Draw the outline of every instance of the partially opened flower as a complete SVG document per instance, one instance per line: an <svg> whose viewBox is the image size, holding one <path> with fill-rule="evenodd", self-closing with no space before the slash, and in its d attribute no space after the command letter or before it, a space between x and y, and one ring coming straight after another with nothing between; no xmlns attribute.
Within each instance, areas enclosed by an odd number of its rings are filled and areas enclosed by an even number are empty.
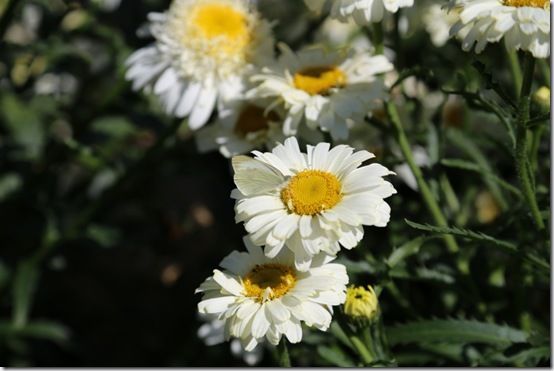
<svg viewBox="0 0 554 371"><path fill-rule="evenodd" d="M277 345L283 335L292 343L299 343L302 338L302 322L323 331L327 330L332 320L332 306L344 303L347 280L346 268L342 264L329 263L332 259L322 254L314 259L306 272L299 271L295 268L293 255L290 251L284 250L272 259L267 258L259 247L254 246L245 238L247 252L234 251L223 260L220 265L224 270L214 270L214 274L205 281L195 292L204 294L202 300L197 306L200 313L217 315L218 319L224 321L224 332L226 339L236 338L240 340L246 351L251 351L260 342L266 340L271 344Z"/></svg>
<svg viewBox="0 0 554 371"><path fill-rule="evenodd" d="M150 29L156 39L155 43L139 50L132 54L127 61L128 69L126 77L134 82L132 87L136 90L145 88L158 96L167 113L179 117L189 116L189 124L192 129L196 129L204 125L210 117L218 101L234 98L244 89L246 76L255 70L256 66L265 65L273 57L273 41L269 24L260 18L259 14L251 8L247 0L174 0L169 10L165 13L152 13L148 16L151 23Z"/></svg>
<svg viewBox="0 0 554 371"><path fill-rule="evenodd" d="M460 20L452 27L450 34L455 35L465 31L467 35L463 38L462 47L466 52L474 47L476 53L482 52L488 43L493 43L504 39L507 48L511 50L523 50L531 52L535 58L547 58L550 54L550 5L549 0L458 0L451 4L452 11L458 12Z"/></svg>
<svg viewBox="0 0 554 371"><path fill-rule="evenodd" d="M386 226L390 217L390 206L383 200L396 192L392 185L382 177L393 173L379 164L361 166L364 161L371 159L375 155L363 150L354 153L354 149L346 145L339 145L331 149L329 143L320 143L316 146L307 146L307 154L301 153L296 138L291 137L268 153L254 152L255 157L238 156L233 158L234 178L237 188L231 194L236 200L236 222L243 222L255 245L265 246L265 254L269 257L275 256L283 249L290 249L294 254L296 269L308 270L313 257L322 252L334 256L342 246L348 249L354 248L362 238L364 233L363 225Z"/></svg>
<svg viewBox="0 0 554 371"><path fill-rule="evenodd" d="M264 69L262 74L257 75L252 79L260 84L248 94L252 97L274 98L283 103L287 113L283 128L285 135L295 135L301 122L305 118L307 126L314 129L318 127L331 134L334 139L346 139L348 135L348 123L363 120L368 111L374 107L378 100L386 97L383 82L376 75L392 70L393 66L385 56L371 56L367 53L341 52L329 52L321 48L311 48L302 50L296 54L282 43L280 47L282 53L276 66Z"/></svg>
<svg viewBox="0 0 554 371"><path fill-rule="evenodd" d="M414 0L304 0L308 8L315 12L321 12L326 6L330 6L330 13L331 17L338 19L344 22L353 19L360 25L364 25L370 22L380 22L387 13L396 13L399 8L410 7L414 4Z"/></svg>

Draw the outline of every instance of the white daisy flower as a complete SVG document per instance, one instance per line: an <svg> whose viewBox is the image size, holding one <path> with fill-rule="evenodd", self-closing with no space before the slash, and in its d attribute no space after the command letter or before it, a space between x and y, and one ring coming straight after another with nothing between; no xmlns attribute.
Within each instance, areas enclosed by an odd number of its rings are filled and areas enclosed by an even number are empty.
<svg viewBox="0 0 554 371"><path fill-rule="evenodd" d="M237 188L230 195L237 200L235 207L237 222L243 222L254 244L265 247L265 254L270 258L279 253L285 246L294 253L296 269L309 270L312 258L321 252L334 256L342 246L348 249L354 248L364 235L363 225L385 227L390 219L390 206L383 200L396 192L393 186L381 177L394 173L377 163L359 167L365 161L375 156L364 150L353 153L354 149L346 145L338 145L331 149L329 143L320 143L314 147L307 145L307 154L300 152L297 140L293 136L269 152L263 153L254 150L255 157L238 156L233 158L234 178Z"/></svg>
<svg viewBox="0 0 554 371"><path fill-rule="evenodd" d="M243 91L246 76L254 70L256 66L268 64L273 55L273 42L270 26L266 21L262 20L257 12L251 9L247 0L174 0L169 10L165 13L149 13L150 29L156 40L154 44L141 49L132 54L127 61L128 70L126 78L133 81L133 90L143 89L152 92L159 97L166 112L179 118L189 116L189 127L194 130L204 125L210 117L217 102L236 97Z"/></svg>
<svg viewBox="0 0 554 371"><path fill-rule="evenodd" d="M259 342L266 340L273 345L277 345L283 335L292 343L299 343L302 338L302 322L325 332L332 321L332 306L339 305L345 301L345 294L348 278L345 266L329 262L333 259L323 254L314 259L306 272L299 271L295 268L293 254L286 250L271 259L264 256L262 249L253 245L245 238L247 252L234 251L219 264L225 271L216 270L196 291L204 294L202 300L197 306L200 313L217 315L219 319L225 321L224 331L226 339L239 338L246 351L251 351Z"/></svg>
<svg viewBox="0 0 554 371"><path fill-rule="evenodd" d="M200 152L206 152L218 149L222 155L228 158L240 154L244 154L256 149L266 148L270 149L274 147L277 142L282 142L285 138L282 129L282 117L275 111L270 111L266 112L264 106L251 101L242 100L234 103L234 107L227 109L220 115L220 119L213 124L198 131L196 137L197 146Z"/></svg>
<svg viewBox="0 0 554 371"><path fill-rule="evenodd" d="M525 50L531 52L535 58L547 58L550 54L550 5L549 0L458 0L453 4L454 11L458 12L460 20L452 27L450 34L455 35L461 32L467 32L462 43L462 50L469 51L475 44L475 52L479 53L483 51L487 44L497 42L504 38L508 50Z"/></svg>
<svg viewBox="0 0 554 371"><path fill-rule="evenodd" d="M386 13L396 13L399 8L410 7L414 4L414 0L303 0L309 9L315 12L320 13L325 7L329 6L331 17L339 20L345 22L352 19L361 26L371 22L381 22Z"/></svg>
<svg viewBox="0 0 554 371"><path fill-rule="evenodd" d="M253 81L260 82L258 86L249 92L250 97L266 98L271 97L277 98L277 102L283 102L287 113L283 126L284 134L295 135L301 121L305 117L307 126L313 129L319 127L324 131L329 132L335 140L346 139L348 135L348 122L362 121L368 111L377 104L377 100L386 97L383 82L376 75L392 70L393 66L385 56L371 56L367 53L349 53L327 52L321 48L304 49L296 54L283 44L279 44L282 54L274 68L265 68L262 73L253 77Z"/></svg>

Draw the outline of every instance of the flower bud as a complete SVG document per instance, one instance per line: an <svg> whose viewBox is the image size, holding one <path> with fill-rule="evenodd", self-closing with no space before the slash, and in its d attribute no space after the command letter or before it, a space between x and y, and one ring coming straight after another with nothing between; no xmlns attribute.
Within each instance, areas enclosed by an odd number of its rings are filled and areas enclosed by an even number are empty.
<svg viewBox="0 0 554 371"><path fill-rule="evenodd" d="M346 300L344 306L344 313L353 319L360 320L373 320L378 312L378 299L372 287L368 285L367 289L361 286L351 286L347 289Z"/></svg>
<svg viewBox="0 0 554 371"><path fill-rule="evenodd" d="M550 105L550 90L547 86L543 86L537 90L533 95L533 98L534 102L538 104L542 109L547 110L549 109Z"/></svg>

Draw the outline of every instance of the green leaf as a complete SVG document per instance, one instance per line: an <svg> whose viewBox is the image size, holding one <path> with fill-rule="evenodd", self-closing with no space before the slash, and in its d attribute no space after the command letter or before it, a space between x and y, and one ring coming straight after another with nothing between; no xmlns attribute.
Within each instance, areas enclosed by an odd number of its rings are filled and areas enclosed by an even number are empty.
<svg viewBox="0 0 554 371"><path fill-rule="evenodd" d="M419 237L415 239L408 242L404 244L400 247L394 250L390 255L387 260L387 264L388 264L390 268L394 268L398 264L410 256L418 253L422 245L425 241L429 239L428 237Z"/></svg>
<svg viewBox="0 0 554 371"><path fill-rule="evenodd" d="M449 234L478 241L490 243L498 246L513 252L517 251L517 246L513 243L506 241L497 239L491 236L485 234L481 232L477 232L457 227L445 227L435 226L427 224L421 224L410 221L405 219L406 223L413 228L420 230L434 233L445 234Z"/></svg>
<svg viewBox="0 0 554 371"><path fill-rule="evenodd" d="M501 240L485 234L481 232L477 232L457 227L442 227L425 224L416 223L405 219L406 223L413 228L434 233L445 234L450 234L464 238L465 238L488 243L500 247L509 253L519 253L517 245L508 241ZM537 256L532 252L528 252L523 255L525 260L538 267L546 271L549 271L550 267L549 263L545 260Z"/></svg>
<svg viewBox="0 0 554 371"><path fill-rule="evenodd" d="M46 321L37 321L29 323L22 327L18 327L7 321L2 321L0 324L0 337L24 337L49 340L56 342L66 342L69 336L69 332L67 328L54 322Z"/></svg>
<svg viewBox="0 0 554 371"><path fill-rule="evenodd" d="M448 139L467 154L479 167L485 173L493 174L494 172L492 167L486 157L481 150L475 143L475 141L467 137L467 135L458 130L452 129L447 131L447 135ZM501 190L496 182L490 180L490 177L485 177L484 181L491 192L493 194L503 210L507 210L508 205Z"/></svg>
<svg viewBox="0 0 554 371"><path fill-rule="evenodd" d="M28 160L31 159L37 159L42 151L45 143L45 137L46 131L37 112L31 109L23 102L14 96L6 94L0 98L0 118L3 118L8 130L12 135L5 138L9 140L13 140L17 145L21 147L21 151L18 153L18 157Z"/></svg>
<svg viewBox="0 0 554 371"><path fill-rule="evenodd" d="M500 186L517 196L517 197L522 198L521 191L517 188L499 177L482 168L478 165L474 163L468 161L457 159L444 159L440 161L442 165L447 167L465 170L474 172L479 173L485 180L485 178L493 182L495 182Z"/></svg>
<svg viewBox="0 0 554 371"><path fill-rule="evenodd" d="M4 200L11 194L19 189L23 183L21 178L18 174L14 173L7 173L0 177L0 201Z"/></svg>
<svg viewBox="0 0 554 371"><path fill-rule="evenodd" d="M335 366L340 367L355 367L355 363L351 361L349 357L337 346L330 347L321 345L323 346L318 346L317 351L320 357Z"/></svg>
<svg viewBox="0 0 554 371"><path fill-rule="evenodd" d="M106 116L96 120L91 124L93 131L107 135L114 138L123 138L128 136L136 131L135 127L129 120L124 117L120 116Z"/></svg>
<svg viewBox="0 0 554 371"><path fill-rule="evenodd" d="M538 365L541 361L550 359L551 355L551 350L549 346L542 346L544 347L533 348L522 351L508 358L509 361L519 367L534 367Z"/></svg>
<svg viewBox="0 0 554 371"><path fill-rule="evenodd" d="M37 283L39 273L36 265L29 261L25 261L20 263L17 269L14 281L13 290L13 322L14 326L20 328L24 327L27 323L29 313L35 288Z"/></svg>
<svg viewBox="0 0 554 371"><path fill-rule="evenodd" d="M528 335L526 332L506 326L469 320L465 320L448 319L446 320L425 320L398 325L388 329L387 334L390 344L419 343L439 342L450 343L486 343L496 345L509 345L515 343L523 343L528 341Z"/></svg>

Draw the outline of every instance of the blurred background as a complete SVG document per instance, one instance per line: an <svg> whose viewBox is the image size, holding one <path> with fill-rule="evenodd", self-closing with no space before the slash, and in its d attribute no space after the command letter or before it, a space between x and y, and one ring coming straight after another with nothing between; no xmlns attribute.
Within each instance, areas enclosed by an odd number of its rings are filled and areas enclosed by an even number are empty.
<svg viewBox="0 0 554 371"><path fill-rule="evenodd" d="M229 162L218 153L199 154L192 134L185 125L166 116L153 96L133 92L124 78L125 60L131 52L150 43L145 24L149 12L166 10L171 2L159 0L109 0L73 1L51 0L0 0L0 289L0 364L14 366L244 366L242 358L231 355L228 343L209 347L196 335L201 322L197 315L194 291L228 252L242 248L243 226L234 224L233 202L228 195L234 187ZM455 280L450 261L440 254L441 243L430 243L413 262L406 277L383 292L380 301L386 323L404 322L408 319L455 316L518 324L526 321L529 328L549 327L549 282L539 279L508 256L469 244L464 260L471 262L473 282ZM367 228L363 246L345 253L343 261L356 281L372 283L385 274L371 261L420 233L406 227L404 219L420 221L428 217L417 192L397 177L394 183L401 196L391 197L392 221L387 229ZM423 127L426 118L439 127L447 125L484 132L482 161L489 161L496 173L514 178L509 151L496 144L504 139L496 126L486 127L489 115L468 123L465 104L458 102L446 111L435 105L430 114L420 102L422 86L415 85L404 99L410 115L418 117L414 140L441 153L445 151ZM513 215L523 207L516 202L510 212L491 194L488 183L469 178L463 170L447 169L450 180L461 199L454 200L458 225L470 225L509 238L515 234L524 235L530 221L513 226ZM318 39L317 31L324 20L308 12L301 1L260 0L261 12L275 22L276 39L295 47ZM423 64L437 67L437 76L451 76L452 70L468 64L456 45L447 44L441 52L444 58L420 52L433 47L414 13L404 32L406 55L398 62L407 67ZM354 145L371 147L391 168L402 163L375 128L353 134ZM471 362L471 353L465 349L418 361L413 347L401 345L406 363L461 365ZM306 347L291 347L296 360L307 365L329 365L309 348L326 340L306 334ZM541 169L549 169L549 144L540 144ZM502 60L502 54L492 50L483 56L488 61ZM462 146L445 149L458 155L475 149ZM271 352L267 351L260 365L275 365ZM164 136L173 125L180 125L176 138ZM429 168L439 188L444 180ZM550 196L542 189L542 201Z"/></svg>

